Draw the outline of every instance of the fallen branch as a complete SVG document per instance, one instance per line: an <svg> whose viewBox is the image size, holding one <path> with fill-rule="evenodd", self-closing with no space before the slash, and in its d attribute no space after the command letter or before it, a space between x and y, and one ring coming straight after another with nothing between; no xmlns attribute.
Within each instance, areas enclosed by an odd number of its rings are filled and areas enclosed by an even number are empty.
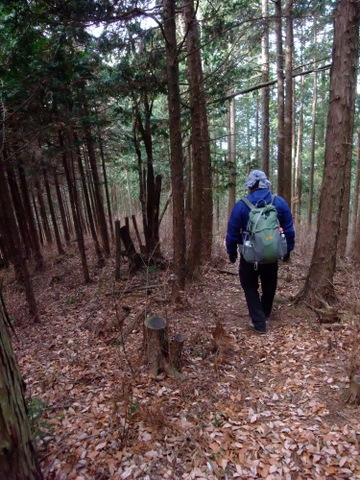
<svg viewBox="0 0 360 480"><path fill-rule="evenodd" d="M169 285L166 283L163 284L144 285L131 287L124 290L121 290L117 292L105 293L105 296L109 296L119 294L126 294L131 293L135 291L139 291L152 289L166 287Z"/></svg>

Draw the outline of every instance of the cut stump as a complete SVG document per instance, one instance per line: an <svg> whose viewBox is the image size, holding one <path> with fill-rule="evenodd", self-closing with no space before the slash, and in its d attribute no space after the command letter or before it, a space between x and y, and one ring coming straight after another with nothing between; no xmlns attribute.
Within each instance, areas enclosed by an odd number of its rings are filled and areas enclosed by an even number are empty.
<svg viewBox="0 0 360 480"><path fill-rule="evenodd" d="M168 342L168 338L166 329L167 325L166 320L158 316L152 316L145 319L144 324L144 345L145 359L149 367L151 373L156 376L164 369L169 353Z"/></svg>
<svg viewBox="0 0 360 480"><path fill-rule="evenodd" d="M179 334L176 334L173 338L170 347L170 358L171 364L174 368L180 372L181 372L182 366L182 352L184 343L184 339L183 335Z"/></svg>

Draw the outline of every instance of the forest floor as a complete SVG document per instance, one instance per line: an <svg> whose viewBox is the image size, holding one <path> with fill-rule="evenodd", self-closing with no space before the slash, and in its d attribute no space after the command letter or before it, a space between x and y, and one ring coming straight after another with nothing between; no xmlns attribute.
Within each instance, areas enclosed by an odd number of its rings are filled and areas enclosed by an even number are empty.
<svg viewBox="0 0 360 480"><path fill-rule="evenodd" d="M17 334L13 341L22 374L26 382L32 424L45 479L72 480L255 479L281 480L310 479L360 479L360 408L347 405L344 399L349 386L348 373L358 335L359 290L355 272L346 263L340 266L335 278L342 323L333 325L320 324L314 312L302 305L292 305L291 300L303 285L309 262L307 249L297 248L290 263L280 265L277 298L266 336L260 336L248 329L249 318L237 275L237 265L230 265L223 253L203 268L201 280L187 286L180 303L172 303L168 271L147 269L130 278L123 272L123 278L115 283L113 261L109 260L103 269L92 268L93 283L83 285L78 258L75 254L48 258L46 271L34 274L35 289L42 312L40 325L29 322L21 290L9 273L5 271L4 297ZM182 376L164 374L153 377L144 363L142 321L146 315L161 315L167 320L170 336L180 333L185 337ZM225 331L221 348L215 352L213 333L218 321Z"/></svg>

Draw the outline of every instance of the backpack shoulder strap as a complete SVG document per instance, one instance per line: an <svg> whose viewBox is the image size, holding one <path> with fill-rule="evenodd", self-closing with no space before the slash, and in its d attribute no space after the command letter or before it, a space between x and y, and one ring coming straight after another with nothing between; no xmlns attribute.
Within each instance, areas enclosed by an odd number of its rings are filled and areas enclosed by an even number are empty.
<svg viewBox="0 0 360 480"><path fill-rule="evenodd" d="M241 200L247 205L250 210L254 209L255 207L253 203L247 198L242 198Z"/></svg>
<svg viewBox="0 0 360 480"><path fill-rule="evenodd" d="M271 197L271 202L268 204L273 205L276 195L272 194Z"/></svg>

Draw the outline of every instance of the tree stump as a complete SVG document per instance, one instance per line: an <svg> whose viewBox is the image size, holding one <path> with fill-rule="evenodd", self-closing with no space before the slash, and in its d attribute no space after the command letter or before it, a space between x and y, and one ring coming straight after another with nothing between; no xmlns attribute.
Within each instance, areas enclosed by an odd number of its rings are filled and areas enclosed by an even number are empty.
<svg viewBox="0 0 360 480"><path fill-rule="evenodd" d="M164 369L169 353L167 332L166 331L167 323L162 317L156 316L152 316L145 319L144 324L144 349L146 361L152 374L156 376Z"/></svg>
<svg viewBox="0 0 360 480"><path fill-rule="evenodd" d="M350 385L349 390L347 394L346 403L352 404L355 405L360 405L360 375L352 375L350 379Z"/></svg>
<svg viewBox="0 0 360 480"><path fill-rule="evenodd" d="M184 339L183 335L179 334L176 334L172 340L170 347L170 362L173 367L180 372L181 372L182 366L182 352L184 343Z"/></svg>
<svg viewBox="0 0 360 480"><path fill-rule="evenodd" d="M124 246L125 246L125 254L129 260L129 272L134 273L140 269L143 265L143 261L141 255L137 253L129 232L129 227L126 225L120 228L120 236Z"/></svg>

